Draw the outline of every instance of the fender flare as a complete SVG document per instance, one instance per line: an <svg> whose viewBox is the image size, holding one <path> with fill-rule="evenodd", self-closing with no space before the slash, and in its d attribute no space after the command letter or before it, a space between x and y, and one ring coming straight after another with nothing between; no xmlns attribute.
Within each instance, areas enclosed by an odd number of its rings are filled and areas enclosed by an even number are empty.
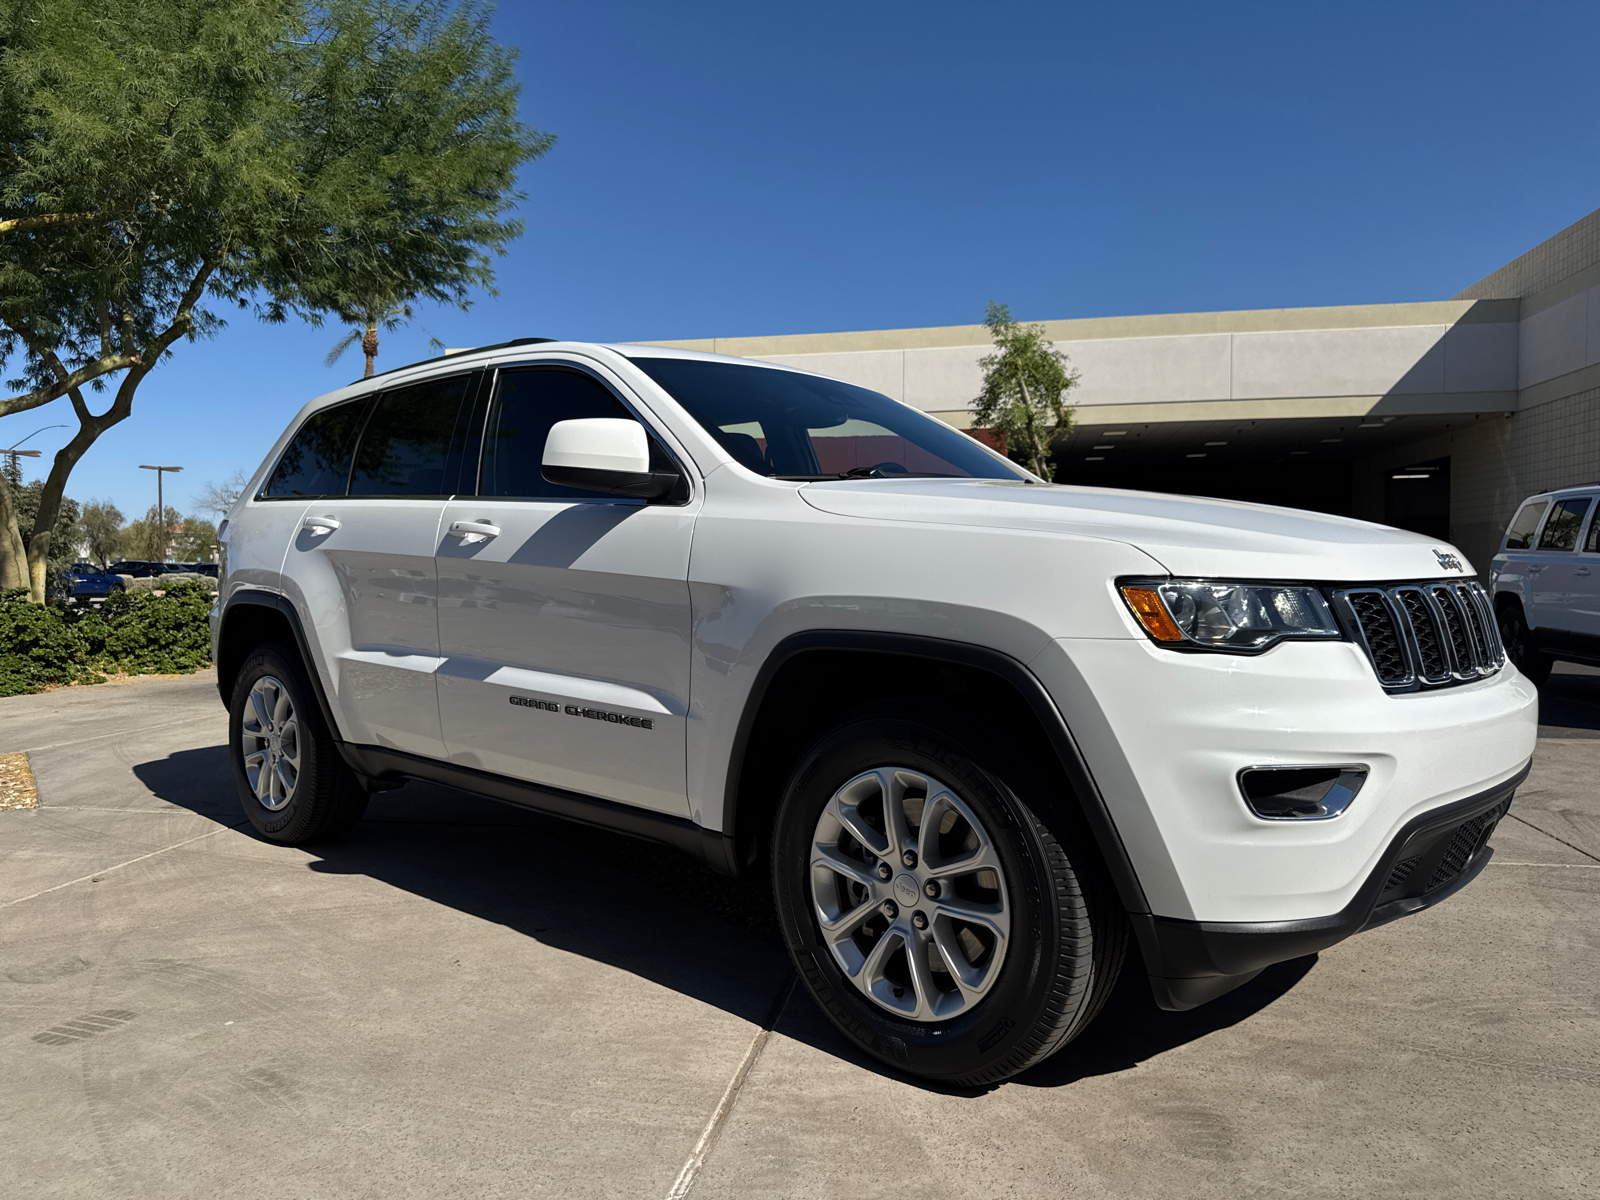
<svg viewBox="0 0 1600 1200"><path fill-rule="evenodd" d="M779 642L765 658L745 699L729 756L724 789L724 831L729 862L737 861L733 846L737 834L736 815L743 762L756 719L777 672L793 657L819 649L887 653L939 661L986 671L1013 686L1042 727L1074 792L1124 908L1132 916L1150 914L1150 907L1111 814L1064 716L1043 684L1022 662L1002 652L973 644L918 635L850 630L815 630L793 634Z"/></svg>
<svg viewBox="0 0 1600 1200"><path fill-rule="evenodd" d="M283 596L262 589L240 588L231 593L222 608L218 621L217 649L219 654L226 634L228 618L240 607L248 606L274 609L283 615L292 633L306 673L311 682L319 710L336 743L343 747L345 740L341 734L312 656L301 618L293 603ZM219 669L218 690L225 708L230 704L231 696L223 692L223 678Z"/></svg>

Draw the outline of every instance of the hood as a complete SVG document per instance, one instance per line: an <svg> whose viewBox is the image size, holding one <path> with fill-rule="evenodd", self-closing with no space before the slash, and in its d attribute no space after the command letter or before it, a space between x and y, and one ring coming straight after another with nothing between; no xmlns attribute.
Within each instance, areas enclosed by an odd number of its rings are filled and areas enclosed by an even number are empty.
<svg viewBox="0 0 1600 1200"><path fill-rule="evenodd" d="M1474 568L1448 543L1373 523L1301 510L1198 497L1065 485L1044 485L999 480L877 479L809 483L799 493L814 508L838 515L877 520L1054 531L1126 542L1152 556L1174 575L1257 579L1353 582L1471 576ZM1458 560L1459 570L1440 558Z"/></svg>

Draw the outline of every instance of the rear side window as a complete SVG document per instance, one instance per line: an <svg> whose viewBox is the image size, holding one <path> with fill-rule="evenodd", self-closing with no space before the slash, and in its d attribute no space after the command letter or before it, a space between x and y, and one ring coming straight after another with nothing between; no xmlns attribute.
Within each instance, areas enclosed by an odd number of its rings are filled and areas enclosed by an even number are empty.
<svg viewBox="0 0 1600 1200"><path fill-rule="evenodd" d="M367 403L364 398L321 410L307 419L284 452L261 494L270 497L319 497L344 495L356 439Z"/></svg>
<svg viewBox="0 0 1600 1200"><path fill-rule="evenodd" d="M1591 520L1584 547L1585 552L1592 553L1600 552L1600 513L1597 513Z"/></svg>
<svg viewBox="0 0 1600 1200"><path fill-rule="evenodd" d="M563 499L594 498L615 499L607 494L549 483L542 476L543 451L551 426L560 421L592 418L637 419L604 385L585 373L559 368L534 368L500 372L484 441L480 496ZM651 471L669 472L677 469L652 436L649 440Z"/></svg>
<svg viewBox="0 0 1600 1200"><path fill-rule="evenodd" d="M1580 528L1591 503L1591 498L1587 497L1565 499L1557 503L1546 522L1539 541L1539 550L1571 551L1575 549Z"/></svg>
<svg viewBox="0 0 1600 1200"><path fill-rule="evenodd" d="M446 469L451 443L471 376L446 377L383 393L364 429L351 475L350 496L439 496L447 493Z"/></svg>
<svg viewBox="0 0 1600 1200"><path fill-rule="evenodd" d="M1526 502L1516 515L1508 528L1505 545L1506 550L1531 548L1533 535L1549 503L1548 499Z"/></svg>

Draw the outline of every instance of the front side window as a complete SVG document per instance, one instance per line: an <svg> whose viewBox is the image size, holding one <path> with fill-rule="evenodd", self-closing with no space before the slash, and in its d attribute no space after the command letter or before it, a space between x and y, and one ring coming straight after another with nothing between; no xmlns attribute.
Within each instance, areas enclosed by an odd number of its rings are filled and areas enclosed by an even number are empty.
<svg viewBox="0 0 1600 1200"><path fill-rule="evenodd" d="M1591 497L1580 497L1560 501L1555 505L1540 537L1538 548L1542 550L1571 551L1575 549L1580 528L1591 503Z"/></svg>
<svg viewBox="0 0 1600 1200"><path fill-rule="evenodd" d="M1549 503L1548 499L1526 502L1513 519L1507 531L1505 549L1512 550L1525 550L1531 548L1533 535Z"/></svg>
<svg viewBox="0 0 1600 1200"><path fill-rule="evenodd" d="M351 476L350 496L438 496L446 493L445 473L452 438L471 375L440 378L383 393L363 431Z"/></svg>
<svg viewBox="0 0 1600 1200"><path fill-rule="evenodd" d="M595 418L636 419L602 383L585 373L560 367L536 367L500 372L485 434L479 495L512 498L551 499L615 499L609 494L551 483L543 478L542 465L545 443L551 427L558 421ZM678 470L652 436L649 440L651 471L667 472Z"/></svg>
<svg viewBox="0 0 1600 1200"><path fill-rule="evenodd" d="M740 464L761 475L800 480L916 476L1020 480L1026 476L955 429L868 389L820 377L775 368L713 361L640 356L631 360L688 411Z"/></svg>
<svg viewBox="0 0 1600 1200"><path fill-rule="evenodd" d="M320 497L344 495L357 435L368 402L366 397L318 411L306 420L285 450L262 492L266 497Z"/></svg>

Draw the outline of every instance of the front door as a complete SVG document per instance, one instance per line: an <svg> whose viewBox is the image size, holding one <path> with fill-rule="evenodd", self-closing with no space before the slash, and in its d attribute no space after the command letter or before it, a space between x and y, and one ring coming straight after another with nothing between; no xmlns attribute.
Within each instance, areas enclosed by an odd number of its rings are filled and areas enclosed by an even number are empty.
<svg viewBox="0 0 1600 1200"><path fill-rule="evenodd" d="M1533 578L1534 617L1532 623L1541 629L1567 634L1579 632L1581 587L1585 577L1576 573L1586 567L1579 553L1579 537L1592 502L1592 497L1573 497L1555 501L1544 523L1536 548L1538 572Z"/></svg>
<svg viewBox="0 0 1600 1200"><path fill-rule="evenodd" d="M545 438L552 424L567 419L634 416L600 377L573 366L548 365L499 371L487 417L477 495L458 495L445 506L437 543L440 646L439 693L444 735L451 759L460 765L680 816L687 815L685 726L689 697L689 551L697 502L647 504L547 483L540 472ZM667 470L671 461L652 435L652 467Z"/></svg>
<svg viewBox="0 0 1600 1200"><path fill-rule="evenodd" d="M446 755L440 728L435 674L440 663L434 550L439 523L460 456L458 421L464 420L476 375L456 375L385 391L370 410L356 447L345 494L321 497L309 503L290 549L284 577L301 591L295 598L311 620L307 633L320 655L343 721L342 735L349 740L439 759Z"/></svg>

